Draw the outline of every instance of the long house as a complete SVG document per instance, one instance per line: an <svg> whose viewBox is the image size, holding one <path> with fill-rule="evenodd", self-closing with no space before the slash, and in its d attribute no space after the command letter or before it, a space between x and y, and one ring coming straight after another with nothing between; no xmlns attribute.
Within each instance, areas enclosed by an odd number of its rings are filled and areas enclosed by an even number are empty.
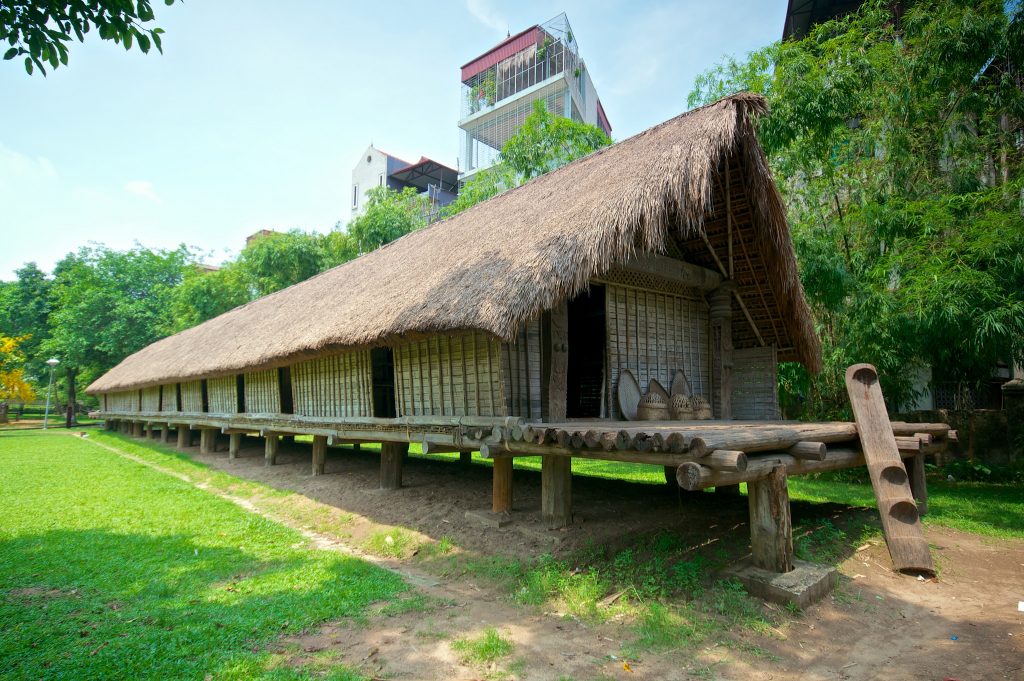
<svg viewBox="0 0 1024 681"><path fill-rule="evenodd" d="M382 442L381 487L400 487L403 455L412 441L435 451L478 451L494 459L494 511L511 510L513 456L542 455L543 516L553 528L571 523L571 457L586 457L657 464L688 490L763 480L758 454L789 455L792 473L860 465L854 423L796 424L779 422L776 370L779 361L798 361L814 372L820 368L820 347L801 286L783 204L754 129L766 106L762 97L741 93L678 116L356 259L142 349L96 380L87 390L101 399L101 418L137 431L146 425L178 432L179 446L191 443L189 431L200 430L202 447L209 450L218 434L229 434L232 456L242 432L265 436L267 461L273 463L280 435L313 434L313 473L322 472L326 444L332 442ZM709 402L714 420L634 421L618 395L627 371L639 386L669 385L681 370L690 393Z"/></svg>

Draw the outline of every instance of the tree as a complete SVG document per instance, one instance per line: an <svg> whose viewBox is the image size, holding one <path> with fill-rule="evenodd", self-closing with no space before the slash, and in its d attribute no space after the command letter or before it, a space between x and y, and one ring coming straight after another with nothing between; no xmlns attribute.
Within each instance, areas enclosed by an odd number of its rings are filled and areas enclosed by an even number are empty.
<svg viewBox="0 0 1024 681"><path fill-rule="evenodd" d="M549 112L543 100L535 100L533 110L516 133L502 146L501 162L507 164L519 177L520 183L558 168L599 148L609 145L612 141L601 129L593 125L575 121Z"/></svg>
<svg viewBox="0 0 1024 681"><path fill-rule="evenodd" d="M768 46L739 61L730 59L699 77L689 102L697 105L745 88L766 95L772 113L759 122L759 133L786 201L802 279L823 342L825 370L814 381L794 365L782 367L783 392L805 392L809 400L807 415L821 417L845 416L847 406L841 371L850 363L867 360L879 366L892 406L908 403L914 392L908 367L931 366L935 380L950 381L968 387L989 377L996 361L1024 359L1024 235L1020 198L1024 189L1017 138L1023 132L1021 9L1008 16L1001 1L977 0L972 2L924 1L914 3L898 18L884 2L867 2L858 13L817 26L806 39Z"/></svg>
<svg viewBox="0 0 1024 681"><path fill-rule="evenodd" d="M26 336L16 337L0 336L0 423L7 423L9 405L11 401L28 402L34 399L35 393L33 388L25 378L23 367L25 357L19 346L24 342Z"/></svg>
<svg viewBox="0 0 1024 681"><path fill-rule="evenodd" d="M292 230L286 233L274 232L253 241L242 250L237 264L242 270L242 276L247 277L256 297L262 296L282 289L304 280L322 271L322 253L318 237L314 234L305 233L298 230Z"/></svg>
<svg viewBox="0 0 1024 681"><path fill-rule="evenodd" d="M51 282L34 262L30 262L16 272L16 281L7 284L4 308L0 313L0 334L23 337L19 350L27 357L25 367L28 375L42 375L46 370L45 359L40 348L49 334L49 316L51 309L50 292Z"/></svg>
<svg viewBox="0 0 1024 681"><path fill-rule="evenodd" d="M249 278L239 263L234 262L212 271L198 267L186 268L181 283L173 290L171 306L173 325L170 330L176 332L195 326L205 321L251 301L255 295Z"/></svg>
<svg viewBox="0 0 1024 681"><path fill-rule="evenodd" d="M52 294L53 310L50 316L51 335L43 349L61 360L60 370L66 382L69 404L75 404L78 380L86 382L111 368L125 357L167 335L174 325L171 318L173 290L180 285L186 271L194 266L191 255L184 246L172 251L154 251L140 247L121 252L100 246L80 250L65 257L55 268Z"/></svg>
<svg viewBox="0 0 1024 681"><path fill-rule="evenodd" d="M429 208L426 197L419 195L415 188L407 187L400 191L393 190L385 186L371 188L367 193L368 200L365 212L353 220L348 224L347 232L360 253L369 252L410 232L426 225L426 215Z"/></svg>
<svg viewBox="0 0 1024 681"><path fill-rule="evenodd" d="M611 143L611 139L598 127L559 116L549 112L543 100L537 100L520 129L503 145L498 165L479 171L465 183L456 200L445 209L446 216L454 215L507 189L514 188L535 177L550 172Z"/></svg>
<svg viewBox="0 0 1024 681"><path fill-rule="evenodd" d="M161 37L163 29L144 26L154 20L151 0L5 0L0 5L0 38L10 46L4 53L5 61L24 56L24 67L30 76L37 68L45 77L47 64L54 69L68 64L69 56L68 46L74 35L80 43L85 41L85 34L96 28L101 40L111 40L129 50L135 45L145 54L153 47L162 53ZM167 6L173 5L174 0L163 0Z"/></svg>

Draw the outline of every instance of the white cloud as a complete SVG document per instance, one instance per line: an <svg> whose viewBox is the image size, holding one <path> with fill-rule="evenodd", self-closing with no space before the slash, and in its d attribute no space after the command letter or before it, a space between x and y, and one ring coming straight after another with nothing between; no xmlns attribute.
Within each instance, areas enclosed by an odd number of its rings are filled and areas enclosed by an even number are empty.
<svg viewBox="0 0 1024 681"><path fill-rule="evenodd" d="M126 183L124 186L125 191L137 196L158 203L162 201L156 192L152 182L144 180L134 180Z"/></svg>
<svg viewBox="0 0 1024 681"><path fill-rule="evenodd" d="M31 157L9 148L0 143L0 180L3 184L26 183L36 183L57 179L57 171L50 160L42 156Z"/></svg>
<svg viewBox="0 0 1024 681"><path fill-rule="evenodd" d="M466 8L474 18L484 25L500 33L507 33L509 30L509 24L506 19L493 9L489 4L488 0L466 0Z"/></svg>

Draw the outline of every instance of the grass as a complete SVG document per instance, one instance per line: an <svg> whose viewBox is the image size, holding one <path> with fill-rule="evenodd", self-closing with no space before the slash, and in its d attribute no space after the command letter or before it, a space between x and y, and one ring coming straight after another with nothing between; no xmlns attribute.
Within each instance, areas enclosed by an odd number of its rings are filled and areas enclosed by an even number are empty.
<svg viewBox="0 0 1024 681"><path fill-rule="evenodd" d="M71 436L37 433L11 434L0 437L0 496L4 501L4 522L0 529L0 572L5 576L0 591L0 655L9 678L204 678L247 679L360 678L343 665L309 671L284 664L265 648L282 635L298 633L327 619L363 616L373 602L392 597L406 588L397 576L352 557L309 549L299 533L244 510L185 481L155 471ZM149 449L147 457L171 468L188 467L184 460Z"/></svg>
<svg viewBox="0 0 1024 681"><path fill-rule="evenodd" d="M451 643L452 649L457 653L462 664L484 667L510 655L514 648L514 644L500 635L495 628L487 628L479 637L458 639Z"/></svg>

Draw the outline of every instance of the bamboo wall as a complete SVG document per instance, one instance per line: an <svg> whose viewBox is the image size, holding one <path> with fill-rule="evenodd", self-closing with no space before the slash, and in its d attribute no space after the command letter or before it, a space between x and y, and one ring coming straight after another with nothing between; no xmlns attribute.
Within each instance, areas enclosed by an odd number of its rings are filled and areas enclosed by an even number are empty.
<svg viewBox="0 0 1024 681"><path fill-rule="evenodd" d="M107 393L105 397L108 411L122 413L129 413L139 411L139 400L140 392L137 390Z"/></svg>
<svg viewBox="0 0 1024 681"><path fill-rule="evenodd" d="M541 386L541 323L539 319L526 325L520 332L514 344L502 343L501 350L502 382L507 415L533 419L542 419Z"/></svg>
<svg viewBox="0 0 1024 681"><path fill-rule="evenodd" d="M177 389L177 384L172 383L161 386L162 392L161 411L168 412L172 412L181 411L180 406L176 403L178 402Z"/></svg>
<svg viewBox="0 0 1024 681"><path fill-rule="evenodd" d="M160 387L158 386L142 388L142 411L149 412L158 412L160 407Z"/></svg>
<svg viewBox="0 0 1024 681"><path fill-rule="evenodd" d="M181 411L188 413L203 413L201 380L181 382Z"/></svg>
<svg viewBox="0 0 1024 681"><path fill-rule="evenodd" d="M246 413L281 413L280 389L277 369L263 371L246 373L244 380Z"/></svg>
<svg viewBox="0 0 1024 681"><path fill-rule="evenodd" d="M299 415L323 417L368 417L373 415L372 375L371 350L360 350L298 363L292 366L291 373L294 413Z"/></svg>
<svg viewBox="0 0 1024 681"><path fill-rule="evenodd" d="M620 369L624 367L632 370L645 393L650 379L655 378L668 389L675 370L682 369L689 381L693 394L710 397L710 369L709 316L706 302L697 292L684 289L670 290L651 290L658 284L651 282L651 289L644 288L643 277L638 277L633 286L609 282L606 286L606 314L608 329L608 365L607 395L615 395ZM609 399L610 417L621 419L616 399Z"/></svg>
<svg viewBox="0 0 1024 681"><path fill-rule="evenodd" d="M235 375L213 378L207 380L207 392L209 412L220 414L233 414L238 412L238 400L237 379Z"/></svg>
<svg viewBox="0 0 1024 681"><path fill-rule="evenodd" d="M505 400L501 385L502 345L478 331L448 336L439 336L398 346L394 350L396 389L396 403L398 416L424 415L431 416L506 416Z"/></svg>
<svg viewBox="0 0 1024 681"><path fill-rule="evenodd" d="M732 417L741 420L771 420L780 418L777 382L777 355L775 346L733 350L733 364L731 380L732 388Z"/></svg>

